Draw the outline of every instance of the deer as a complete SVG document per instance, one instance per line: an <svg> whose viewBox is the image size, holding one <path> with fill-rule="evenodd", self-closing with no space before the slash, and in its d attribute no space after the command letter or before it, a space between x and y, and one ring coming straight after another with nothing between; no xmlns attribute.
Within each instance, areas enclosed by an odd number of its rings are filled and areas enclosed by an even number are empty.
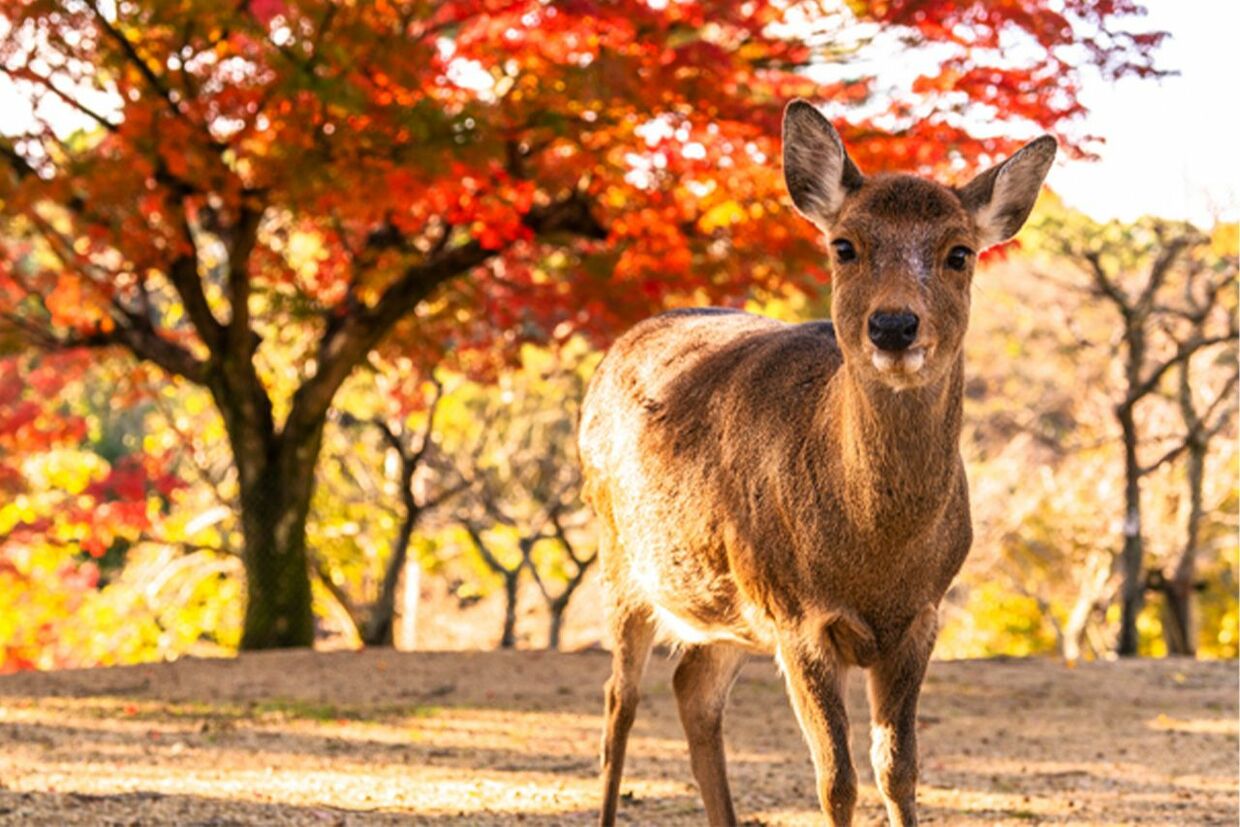
<svg viewBox="0 0 1240 827"><path fill-rule="evenodd" d="M783 178L795 209L827 236L832 276L831 319L791 324L727 308L673 309L639 323L615 341L590 380L579 423L578 446L586 498L598 517L613 670L605 685L600 825L614 824L627 742L639 700L639 684L654 643L661 639L681 650L672 685L696 780L710 825L735 825L722 736L723 707L749 654L774 655L814 763L817 796L828 825L850 825L857 798L857 780L849 749L845 686L850 669L865 669L871 716L871 762L890 825L916 824L918 696L937 634L939 605L972 543L968 485L959 446L962 421L963 351L974 266L979 252L1015 236L1030 214L1057 151L1056 139L1045 134L956 189L913 174L861 174L829 119L800 98L783 110Z"/></svg>

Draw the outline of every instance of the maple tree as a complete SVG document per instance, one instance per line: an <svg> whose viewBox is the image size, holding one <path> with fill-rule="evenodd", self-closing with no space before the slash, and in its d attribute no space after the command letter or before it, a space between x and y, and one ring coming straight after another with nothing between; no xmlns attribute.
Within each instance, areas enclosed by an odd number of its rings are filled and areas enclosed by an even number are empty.
<svg viewBox="0 0 1240 827"><path fill-rule="evenodd" d="M25 0L8 3L0 39L0 67L31 110L0 142L5 249L0 268L4 342L55 350L119 347L181 381L205 386L223 419L237 472L248 598L242 644L246 648L309 644L314 636L305 529L325 423L341 384L375 349L416 350L425 365L447 358L477 376L495 372L523 341L558 341L581 332L599 344L630 322L672 303L737 303L753 293L814 292L828 278L817 240L785 205L776 162L781 106L796 95L830 102L836 115L858 112L841 130L862 169L966 170L976 162L1013 148L1018 133L1049 129L1078 149L1080 65L1093 65L1110 77L1158 74L1150 55L1163 35L1130 29L1142 7L1128 0L1003 3L904 0L844 3L448 0L344 4L329 0L151 1ZM903 49L934 44L941 68L902 94L887 93L866 77L831 80L877 33L896 34ZM277 343L298 357L292 375L279 374L267 354ZM1004 135L973 136L966 126L978 118L1004 121Z"/></svg>

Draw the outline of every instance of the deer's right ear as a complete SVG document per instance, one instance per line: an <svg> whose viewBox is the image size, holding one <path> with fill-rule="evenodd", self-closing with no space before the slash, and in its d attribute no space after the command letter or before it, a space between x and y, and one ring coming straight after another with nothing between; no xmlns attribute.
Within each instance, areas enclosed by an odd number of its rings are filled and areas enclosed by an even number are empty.
<svg viewBox="0 0 1240 827"><path fill-rule="evenodd" d="M834 220L847 194L861 187L864 178L845 150L839 135L827 119L812 104L798 98L787 105L783 120L783 157L785 182L794 204L800 213L825 232Z"/></svg>

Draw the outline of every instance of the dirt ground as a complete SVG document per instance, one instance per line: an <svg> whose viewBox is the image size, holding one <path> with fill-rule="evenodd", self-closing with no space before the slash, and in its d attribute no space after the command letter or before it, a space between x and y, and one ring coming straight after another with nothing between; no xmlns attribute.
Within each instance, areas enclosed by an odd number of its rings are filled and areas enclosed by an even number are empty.
<svg viewBox="0 0 1240 827"><path fill-rule="evenodd" d="M0 678L0 824L186 825L587 824L594 818L601 691L609 666L607 654L371 652L282 652L114 669L16 675ZM921 709L921 814L926 823L980 825L1237 824L1237 664L1138 661L1089 664L1073 669L1047 660L944 661L932 664ZM817 824L811 764L776 672L767 661L748 664L734 692L726 725L731 780L741 818L750 825ZM670 689L673 659L655 655L630 747L621 813L624 822L649 826L704 823ZM863 682L852 682L854 750L862 785L858 823L882 825L881 808L866 762L868 743Z"/></svg>

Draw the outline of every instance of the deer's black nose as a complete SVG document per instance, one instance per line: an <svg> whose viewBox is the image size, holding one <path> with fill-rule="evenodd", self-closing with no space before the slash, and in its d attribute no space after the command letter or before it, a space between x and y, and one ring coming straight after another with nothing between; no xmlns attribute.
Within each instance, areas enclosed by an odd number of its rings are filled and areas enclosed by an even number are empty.
<svg viewBox="0 0 1240 827"><path fill-rule="evenodd" d="M881 350L896 352L906 350L916 339L920 319L915 314L906 312L894 313L879 312L872 315L868 322L868 334L872 343Z"/></svg>

